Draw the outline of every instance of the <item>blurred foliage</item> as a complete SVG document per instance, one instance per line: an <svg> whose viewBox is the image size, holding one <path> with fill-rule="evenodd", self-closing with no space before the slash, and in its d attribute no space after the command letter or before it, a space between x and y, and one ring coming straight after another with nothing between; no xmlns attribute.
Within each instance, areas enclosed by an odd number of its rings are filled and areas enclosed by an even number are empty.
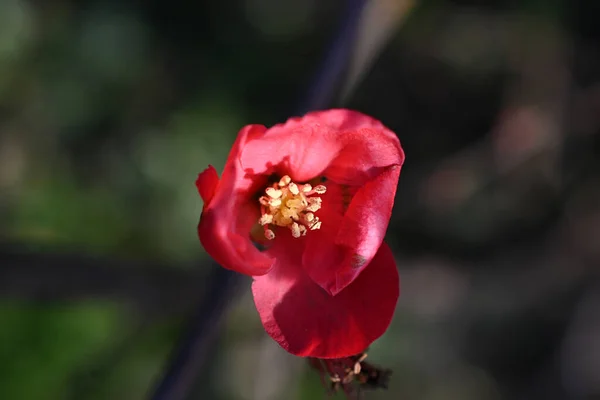
<svg viewBox="0 0 600 400"><path fill-rule="evenodd" d="M48 306L21 306L4 302L0 311L1 339L0 358L2 362L0 371L0 397L8 399L39 399L43 398L54 399L63 399L68 390L69 378L76 370L104 352L109 351L112 343L112 337L119 334L118 311L109 305L95 304L87 305L83 304L64 307Z"/></svg>
<svg viewBox="0 0 600 400"><path fill-rule="evenodd" d="M394 368L390 391L366 393L368 399L464 400L529 398L582 399L600 395L597 311L597 266L600 261L599 156L600 53L597 3L581 1L433 1L416 2L404 25L395 30L345 105L376 116L398 133L407 155L388 238L398 257L403 286L398 313L388 333L371 347L370 361ZM196 3L2 0L0 4L0 235L4 240L46 250L161 262L173 269L207 260L196 238L196 226L202 205L194 185L196 175L210 163L220 170L238 130L248 122L272 125L294 112L318 68L341 18L343 2L256 0ZM51 298L12 299L25 283L15 280L0 301L0 400L144 399L158 378L182 326L182 310L173 310L169 318L152 313L152 299L141 296L139 310L116 295L127 288L116 278L114 296L58 302ZM208 370L202 372L193 398L224 400L316 399L324 393L317 375L265 337L248 292L234 304ZM394 0L378 0L371 3L387 7ZM0 272L13 276L0 258Z"/></svg>

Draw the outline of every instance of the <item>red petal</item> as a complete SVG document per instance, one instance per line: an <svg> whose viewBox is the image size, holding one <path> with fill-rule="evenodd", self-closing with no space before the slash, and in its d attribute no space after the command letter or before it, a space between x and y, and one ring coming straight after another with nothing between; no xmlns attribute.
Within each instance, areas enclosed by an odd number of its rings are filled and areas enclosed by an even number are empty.
<svg viewBox="0 0 600 400"><path fill-rule="evenodd" d="M336 271L343 262L345 258L345 250L343 247L336 245L335 240L342 222L344 213L348 206L344 201L344 194L348 189L334 183L328 183L326 193L319 196L322 198L322 208L316 212L322 223L320 230L309 231L306 236L306 247L302 256L302 263L303 267L308 274L314 281L331 294L337 293L336 275Z"/></svg>
<svg viewBox="0 0 600 400"><path fill-rule="evenodd" d="M343 198L342 186L333 184L328 185L328 190L323 197L323 208L317 212L323 222L320 231L310 231L302 261L304 268L313 280L332 295L336 295L355 280L376 254L384 238L390 219L400 172L400 166L390 166L374 179L369 181L356 192L348 206L341 210L339 205Z"/></svg>
<svg viewBox="0 0 600 400"><path fill-rule="evenodd" d="M264 276L256 277L252 286L255 303L266 331L274 339L287 351L298 356L325 358L340 358L350 356L363 351L386 331L391 321L399 294L399 278L393 255L388 246L384 242L371 263L356 280L336 296L331 296L309 278L298 263L302 250L302 245L294 245L294 240L288 235L288 239L280 241L270 250L277 254L277 261L272 270Z"/></svg>
<svg viewBox="0 0 600 400"><path fill-rule="evenodd" d="M200 195L203 200L206 207L211 200L216 190L219 180L217 172L215 168L210 164L204 171L199 174L196 183L197 188Z"/></svg>
<svg viewBox="0 0 600 400"><path fill-rule="evenodd" d="M397 136L378 121L358 112L344 109L335 109L310 113L300 118L289 119L286 123L273 126L259 139L248 144L242 153L241 160L243 167L257 173L270 173L271 166L278 166L295 181L307 181L323 174L326 169L328 177L339 183L355 185L373 177L379 173L381 168L394 164L402 165L404 156Z"/></svg>
<svg viewBox="0 0 600 400"><path fill-rule="evenodd" d="M361 185L377 176L386 168L393 166L402 167L405 157L397 136L385 128L377 129L362 128L343 132L339 140L344 146L330 164L324 173L327 178L341 184L356 186Z"/></svg>
<svg viewBox="0 0 600 400"><path fill-rule="evenodd" d="M243 167L257 173L268 174L272 172L271 167L276 166L280 175L288 174L295 182L304 182L322 174L325 169L336 154L339 147L336 141L336 132L328 126L313 119L297 118L288 120L284 125L276 125L269 129L263 137L247 145L242 153L241 160Z"/></svg>
<svg viewBox="0 0 600 400"><path fill-rule="evenodd" d="M205 205L198 228L199 237L206 251L223 267L248 275L262 275L269 271L273 263L273 259L257 250L252 243L249 236L252 227L259 219L259 207L256 199L251 198L259 187L266 184L266 177L256 176L248 173L242 169L239 159L240 153L245 145L263 134L266 128L259 125L248 125L241 130L227 160L220 182L217 186L209 203Z"/></svg>
<svg viewBox="0 0 600 400"><path fill-rule="evenodd" d="M352 282L371 261L376 254L385 236L391 215L395 197L397 184L400 172L400 166L393 166L388 168L373 180L366 183L354 196L339 228L335 243L346 249L346 259L336 270L335 278L336 286L334 294L341 290Z"/></svg>
<svg viewBox="0 0 600 400"><path fill-rule="evenodd" d="M314 119L331 127L337 130L344 130L342 131L353 130L363 128L386 129L381 122L369 116L354 110L344 109L331 109L324 111L317 111L306 114L304 118L307 119Z"/></svg>
<svg viewBox="0 0 600 400"><path fill-rule="evenodd" d="M325 120L328 125L336 129L338 136L337 141L341 148L324 173L327 178L341 184L353 186L361 185L367 180L375 178L383 168L395 165L402 166L405 156L397 135L386 127L378 120L356 111L341 109L328 110L330 111L311 113L312 117Z"/></svg>

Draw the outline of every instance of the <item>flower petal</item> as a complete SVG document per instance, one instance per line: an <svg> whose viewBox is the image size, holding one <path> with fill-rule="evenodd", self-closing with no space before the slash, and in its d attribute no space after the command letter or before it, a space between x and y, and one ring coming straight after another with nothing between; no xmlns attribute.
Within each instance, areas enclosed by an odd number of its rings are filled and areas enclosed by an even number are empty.
<svg viewBox="0 0 600 400"><path fill-rule="evenodd" d="M324 198L322 211L319 215L323 222L320 232L310 232L307 244L302 260L304 268L313 280L332 295L336 295L355 280L363 270L371 261L383 242L390 219L400 172L400 166L395 165L387 168L374 179L369 181L356 192L346 209L342 210L343 217L333 218L333 215L339 215L340 211L335 208L335 197L330 197L334 208ZM344 187L339 185L328 185L333 188ZM328 223L328 219L333 219L334 223Z"/></svg>
<svg viewBox="0 0 600 400"><path fill-rule="evenodd" d="M339 228L335 243L347 249L346 259L342 266L336 270L336 289L335 294L352 282L371 261L376 254L385 237L392 211L400 172L400 166L393 166L388 168L373 180L366 183L354 196Z"/></svg>
<svg viewBox="0 0 600 400"><path fill-rule="evenodd" d="M336 244L335 240L343 220L344 214L349 204L345 204L345 192L350 189L334 183L327 183L327 192L320 196L322 200L322 207L317 213L322 223L320 229L308 232L306 236L306 246L302 256L302 264L304 269L315 283L319 284L322 288L331 294L336 293L336 270L344 261L346 252L344 248Z"/></svg>
<svg viewBox="0 0 600 400"><path fill-rule="evenodd" d="M219 182L219 178L216 169L210 164L205 170L198 175L196 182L196 186L200 195L204 202L205 207L209 204L213 197Z"/></svg>
<svg viewBox="0 0 600 400"><path fill-rule="evenodd" d="M309 113L303 117L289 119L286 123L275 125L257 140L250 142L242 152L241 161L243 167L257 173L267 173L272 166L277 166L294 180L300 182L311 180L327 171L327 176L339 183L355 185L375 176L379 173L381 168L394 164L402 164L404 156L397 136L377 120L355 111L339 109Z"/></svg>
<svg viewBox="0 0 600 400"><path fill-rule="evenodd" d="M377 176L386 168L393 166L402 167L405 157L397 136L385 128L375 129L361 128L355 130L343 131L338 141L343 146L324 172L327 178L341 184L356 186L362 185Z"/></svg>
<svg viewBox="0 0 600 400"><path fill-rule="evenodd" d="M273 259L256 249L250 239L250 232L253 225L259 220L259 208L258 203L254 203L253 195L259 187L265 185L267 178L246 173L241 167L239 159L240 154L245 145L263 134L266 128L259 125L248 125L241 130L231 150L220 181L215 190L208 204L205 204L198 227L199 238L205 249L221 266L248 275L262 275L269 271L273 263ZM204 172L200 180L204 190L205 181L210 181L210 172Z"/></svg>
<svg viewBox="0 0 600 400"><path fill-rule="evenodd" d="M268 174L272 172L276 172L280 175L289 175L295 182L304 182L312 179L322 173L336 154L339 147L335 140L335 131L326 125L311 119L295 118L289 120L284 124L275 125L267 131L263 137L248 144L242 152L241 161L243 168L257 173ZM270 170L273 166L277 167L277 171Z"/></svg>
<svg viewBox="0 0 600 400"><path fill-rule="evenodd" d="M255 303L266 331L275 340L287 351L298 356L325 358L340 358L360 353L385 332L391 321L399 294L399 278L393 255L387 244L383 243L370 265L355 280L336 296L329 295L306 274L299 264L298 258L302 250L302 246L294 247L284 240L275 245L271 251L277 253L277 262L268 274L255 278L252 287ZM288 241L294 243L290 235Z"/></svg>
<svg viewBox="0 0 600 400"><path fill-rule="evenodd" d="M313 119L326 124L334 129L343 131L360 129L361 128L386 129L381 122L369 116L354 110L344 109L332 109L324 111L317 111L306 114L304 118L307 119ZM395 136L392 132L391 136Z"/></svg>

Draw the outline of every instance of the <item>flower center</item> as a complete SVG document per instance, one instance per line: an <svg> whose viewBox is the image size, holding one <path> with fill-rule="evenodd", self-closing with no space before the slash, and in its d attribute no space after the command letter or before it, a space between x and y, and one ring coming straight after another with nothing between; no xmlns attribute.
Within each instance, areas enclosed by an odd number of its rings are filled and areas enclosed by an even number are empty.
<svg viewBox="0 0 600 400"><path fill-rule="evenodd" d="M295 184L288 175L284 175L278 182L265 189L265 195L258 198L261 205L261 216L258 223L264 228L264 234L266 238L270 240L274 239L275 235L274 231L268 227L271 225L288 227L291 231L293 237L297 238L306 234L308 229L315 230L321 228L321 221L313 214L321 208L322 199L314 194L322 194L326 192L326 187L323 185L318 185L313 188L310 184Z"/></svg>

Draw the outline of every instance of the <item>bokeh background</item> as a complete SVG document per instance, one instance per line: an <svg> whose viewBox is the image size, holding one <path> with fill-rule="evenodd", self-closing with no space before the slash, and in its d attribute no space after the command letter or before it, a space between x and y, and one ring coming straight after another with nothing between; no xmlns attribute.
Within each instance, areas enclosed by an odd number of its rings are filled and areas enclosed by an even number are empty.
<svg viewBox="0 0 600 400"><path fill-rule="evenodd" d="M144 1L0 0L0 400L100 399L131 400L148 398L167 367L170 355L208 285L214 265L200 247L195 231L202 204L193 185L197 174L209 163L221 168L239 127L249 123L275 124L310 104L352 107L380 119L397 133L407 154L387 239L397 255L403 290L391 329L370 348L370 360L395 370L389 391L366 393L365 399L439 400L600 399L600 49L600 3L588 0L514 1L480 0L368 0L353 31L348 26L350 1L319 0ZM286 354L263 332L248 290L250 279L244 279L227 299L228 307L213 321L218 331L197 372L189 399L242 400L306 400L324 398L319 378L302 360ZM351 55L338 50L350 42Z"/></svg>

